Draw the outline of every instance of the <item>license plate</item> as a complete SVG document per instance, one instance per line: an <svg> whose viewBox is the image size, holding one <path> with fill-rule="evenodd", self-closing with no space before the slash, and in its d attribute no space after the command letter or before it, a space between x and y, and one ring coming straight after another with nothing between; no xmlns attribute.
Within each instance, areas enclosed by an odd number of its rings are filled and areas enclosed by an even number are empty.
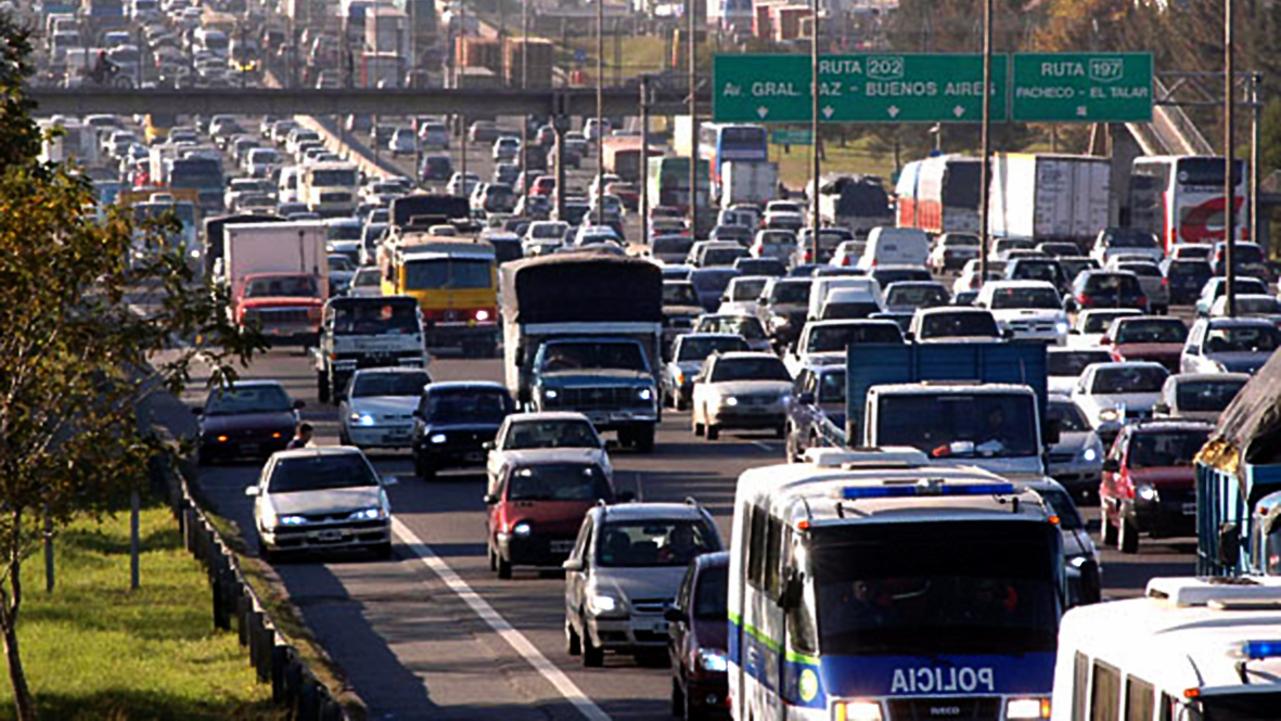
<svg viewBox="0 0 1281 721"><path fill-rule="evenodd" d="M239 445L239 450L244 453L257 453L260 449L260 444L256 443L247 443Z"/></svg>
<svg viewBox="0 0 1281 721"><path fill-rule="evenodd" d="M483 452L466 452L463 457L464 461L469 462L479 462L483 460L484 456Z"/></svg>
<svg viewBox="0 0 1281 721"><path fill-rule="evenodd" d="M1182 506L1182 513L1185 515L1196 515L1196 503L1183 503Z"/></svg>
<svg viewBox="0 0 1281 721"><path fill-rule="evenodd" d="M553 553L567 553L573 550L575 540L558 540L549 542L549 550Z"/></svg>
<svg viewBox="0 0 1281 721"><path fill-rule="evenodd" d="M338 530L322 530L317 533L317 539L320 541L327 542L338 541L342 539L343 535L342 531Z"/></svg>

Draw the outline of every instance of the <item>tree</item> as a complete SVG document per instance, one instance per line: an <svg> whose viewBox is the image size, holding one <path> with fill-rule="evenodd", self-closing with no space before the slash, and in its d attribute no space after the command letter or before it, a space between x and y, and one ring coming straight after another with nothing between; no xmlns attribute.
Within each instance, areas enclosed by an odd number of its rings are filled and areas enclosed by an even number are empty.
<svg viewBox="0 0 1281 721"><path fill-rule="evenodd" d="M22 83L31 74L29 33L0 13L3 66L0 70L0 333L0 629L19 720L30 721L38 714L23 668L17 631L23 601L22 562L40 546L45 519L58 526L78 516L101 513L146 478L147 463L162 447L155 437L138 424L134 408L148 393L180 390L190 378L189 370L197 360L210 366L217 381L234 379L234 367L262 347L260 335L231 326L226 313L227 294L196 280L183 248L173 242L177 229L174 220L138 229L119 207L97 207L91 184L70 167L37 161L41 137Z"/></svg>

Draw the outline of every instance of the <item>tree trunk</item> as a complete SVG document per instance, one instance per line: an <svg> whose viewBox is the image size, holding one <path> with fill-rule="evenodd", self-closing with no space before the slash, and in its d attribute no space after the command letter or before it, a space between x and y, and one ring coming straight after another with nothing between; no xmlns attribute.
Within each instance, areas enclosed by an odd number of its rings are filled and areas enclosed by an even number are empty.
<svg viewBox="0 0 1281 721"><path fill-rule="evenodd" d="M17 632L17 622L23 598L22 591L20 544L22 528L22 510L13 510L11 514L11 535L8 539L7 578L8 587L0 583L0 633L3 637L4 647L7 660L16 713L17 721L37 721L37 713L35 702L28 685L20 654Z"/></svg>
<svg viewBox="0 0 1281 721"><path fill-rule="evenodd" d="M34 699L28 685L19 651L19 644L13 617L4 613L3 634L5 651L7 659L17 718L21 721L36 721L37 715Z"/></svg>

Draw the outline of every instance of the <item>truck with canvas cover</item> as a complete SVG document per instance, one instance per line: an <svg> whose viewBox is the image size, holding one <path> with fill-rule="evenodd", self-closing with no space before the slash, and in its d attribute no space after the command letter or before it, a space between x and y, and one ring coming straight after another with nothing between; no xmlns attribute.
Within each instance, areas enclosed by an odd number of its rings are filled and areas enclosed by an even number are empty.
<svg viewBox="0 0 1281 721"><path fill-rule="evenodd" d="M504 332L504 362L507 385L520 404L529 409L578 411L587 415L599 431L617 431L621 442L644 451L652 450L655 427L659 420L657 369L661 368L662 312L662 276L658 266L647 260L588 252L571 252L507 263L501 270Z"/></svg>

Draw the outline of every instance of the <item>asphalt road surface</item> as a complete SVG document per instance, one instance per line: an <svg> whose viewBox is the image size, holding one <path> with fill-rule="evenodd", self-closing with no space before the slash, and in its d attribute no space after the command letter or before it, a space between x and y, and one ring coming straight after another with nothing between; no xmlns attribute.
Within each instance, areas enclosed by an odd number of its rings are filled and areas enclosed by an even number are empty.
<svg viewBox="0 0 1281 721"><path fill-rule="evenodd" d="M390 489L395 515L396 546L393 560L383 562L353 554L296 559L275 564L280 578L318 639L345 671L376 719L668 719L669 670L638 667L631 657L607 657L604 669L584 669L564 652L562 578L517 569L514 579L500 582L488 569L484 541L483 472L446 473L430 484L413 477L409 454L388 453L372 456L381 474L398 476L399 484ZM654 455L641 455L621 450L613 452L619 490L633 490L639 499L677 501L693 496L714 514L727 541L735 479L746 468L782 461L782 443L765 435L728 433L715 443L697 439L690 434L688 413L665 412ZM1193 539L1172 543L1145 540L1136 556L1104 551L1104 595L1114 598L1137 594L1152 575L1186 574L1193 571ZM305 401L304 417L317 427L319 444L337 443L336 411L317 402L310 360L297 351L274 350L256 360L245 376L281 380L294 397ZM198 479L220 513L237 522L253 545L252 503L242 492L257 477L259 465L247 463L203 468ZM501 362L434 358L430 371L436 380L501 380ZM172 422L191 426L191 414L175 405L166 412ZM204 399L200 378L182 400L194 406ZM1098 509L1084 509L1092 520Z"/></svg>

